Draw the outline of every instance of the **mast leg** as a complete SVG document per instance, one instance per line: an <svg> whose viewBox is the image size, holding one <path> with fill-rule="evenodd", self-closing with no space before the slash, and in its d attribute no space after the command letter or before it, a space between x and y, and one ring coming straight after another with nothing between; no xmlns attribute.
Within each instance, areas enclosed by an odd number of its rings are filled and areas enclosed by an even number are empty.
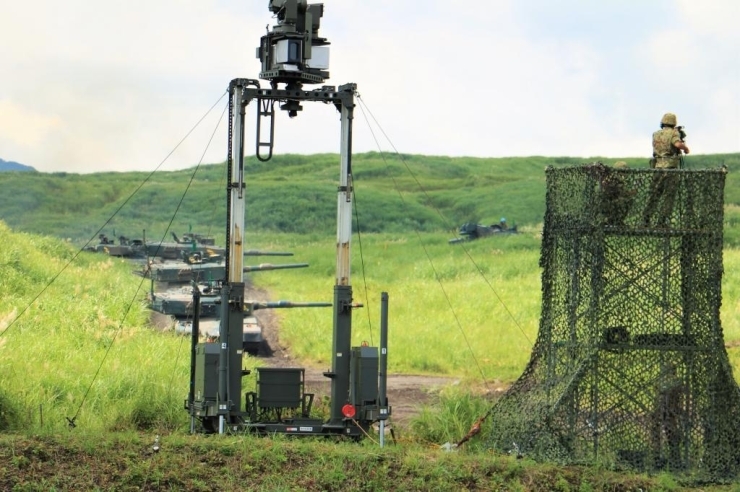
<svg viewBox="0 0 740 492"><path fill-rule="evenodd" d="M352 286L341 286L337 285L334 289L334 306L335 314L334 318L332 352L331 392L330 425L342 425L344 417L341 409L349 401L351 339L352 293Z"/></svg>
<svg viewBox="0 0 740 492"><path fill-rule="evenodd" d="M353 117L355 84L349 84L340 87L341 100L338 105L341 115L340 178L338 193L337 220L337 263L336 282L334 290L334 304L332 372L326 375L332 378L331 385L331 407L329 425L341 425L343 421L342 407L348 402L349 398L352 306L352 288L350 284L350 244L352 229L352 185L351 162L352 121Z"/></svg>

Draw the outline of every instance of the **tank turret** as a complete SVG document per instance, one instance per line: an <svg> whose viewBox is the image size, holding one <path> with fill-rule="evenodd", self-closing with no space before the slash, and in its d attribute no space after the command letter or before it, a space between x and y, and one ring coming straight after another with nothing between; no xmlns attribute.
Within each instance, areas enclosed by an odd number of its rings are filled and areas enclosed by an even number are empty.
<svg viewBox="0 0 740 492"><path fill-rule="evenodd" d="M454 238L447 241L451 244L478 239L481 238L498 234L517 234L517 225L509 226L505 218L501 218L499 223L488 225L481 224L474 221L468 222L460 226L458 233L459 237Z"/></svg>
<svg viewBox="0 0 740 492"><path fill-rule="evenodd" d="M224 256L225 248L212 245L205 245L189 242L147 242L145 246L147 256L152 258L173 259L179 259L187 255L198 254L204 257L216 255Z"/></svg>
<svg viewBox="0 0 740 492"><path fill-rule="evenodd" d="M215 245L215 239L209 235L205 235L188 232L188 233L183 234L183 238L181 239L173 232L170 233L175 243L182 244L192 245L193 244L205 246L211 246Z"/></svg>
<svg viewBox="0 0 740 492"><path fill-rule="evenodd" d="M242 343L244 351L252 355L269 355L271 351L263 335L263 330L253 311L264 309L300 308L319 307L332 307L333 303L325 302L295 302L283 300L277 301L264 301L248 300L243 303L244 317L242 332ZM211 318L203 314L200 320L200 336L207 339L217 340L220 334L220 321L219 317ZM192 318L176 320L175 329L178 334L185 335L192 335ZM201 298L201 309L204 308L203 298ZM189 303L192 307L192 295Z"/></svg>
<svg viewBox="0 0 740 492"><path fill-rule="evenodd" d="M105 234L99 234L98 238L99 244L87 246L83 249L86 251L104 253L116 257L131 258L140 257L144 257L144 244L142 240L134 239L130 239L124 236L118 238L118 244L113 240L108 238Z"/></svg>
<svg viewBox="0 0 740 492"><path fill-rule="evenodd" d="M225 279L225 265L223 262L213 263L189 263L181 261L177 262L155 263L150 262L141 272L141 275L145 277L157 282L182 283L194 281L198 282L219 281ZM243 267L243 272L251 272L284 269L304 268L310 266L306 263L278 264L272 264L266 263L264 264L247 266Z"/></svg>
<svg viewBox="0 0 740 492"><path fill-rule="evenodd" d="M215 246L215 240L209 236L189 233L184 234L182 239L172 232L173 242L160 241L148 242L146 244L140 245L139 249L144 249L147 256L154 258L160 258L170 260L179 260L189 256L197 254L204 258L217 256L222 258L225 253L225 248L220 246ZM243 253L244 256L293 256L292 252L274 252L255 250L250 250Z"/></svg>
<svg viewBox="0 0 740 492"><path fill-rule="evenodd" d="M193 301L193 287L190 285L177 287L160 292L152 292L150 295L150 308L154 311L179 318L190 317L194 316ZM219 307L221 300L220 293L220 289L210 284L197 284L200 291L201 317L219 317Z"/></svg>

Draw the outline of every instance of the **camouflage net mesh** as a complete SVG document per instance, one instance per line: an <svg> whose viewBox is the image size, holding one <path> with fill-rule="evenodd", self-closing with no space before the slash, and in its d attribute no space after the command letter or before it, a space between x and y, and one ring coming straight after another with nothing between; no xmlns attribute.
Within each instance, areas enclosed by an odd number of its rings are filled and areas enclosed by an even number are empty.
<svg viewBox="0 0 740 492"><path fill-rule="evenodd" d="M714 481L735 478L740 468L740 395L724 345L720 320L723 232L723 198L726 170L681 170L617 169L595 164L559 169L548 168L546 208L541 255L543 301L539 332L530 361L523 374L492 408L490 445L499 450L562 463L598 463L613 467L649 471L666 470Z"/></svg>

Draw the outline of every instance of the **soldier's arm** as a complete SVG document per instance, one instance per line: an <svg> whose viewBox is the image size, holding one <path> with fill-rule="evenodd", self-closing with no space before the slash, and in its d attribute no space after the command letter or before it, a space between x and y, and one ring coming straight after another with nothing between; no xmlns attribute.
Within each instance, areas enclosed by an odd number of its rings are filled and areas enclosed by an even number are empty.
<svg viewBox="0 0 740 492"><path fill-rule="evenodd" d="M687 145L682 141L680 135L678 131L674 129L671 136L671 142L673 146L685 152L685 154L689 154L689 149Z"/></svg>
<svg viewBox="0 0 740 492"><path fill-rule="evenodd" d="M686 155L690 153L690 151L688 147L684 142L679 140L674 143L674 146L679 149L683 151Z"/></svg>

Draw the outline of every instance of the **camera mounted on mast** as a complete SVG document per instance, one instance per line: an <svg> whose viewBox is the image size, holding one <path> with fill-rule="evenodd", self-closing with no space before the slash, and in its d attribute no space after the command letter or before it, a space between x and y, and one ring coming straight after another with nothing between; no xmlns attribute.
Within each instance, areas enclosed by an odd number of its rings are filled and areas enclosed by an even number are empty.
<svg viewBox="0 0 740 492"><path fill-rule="evenodd" d="M285 90L301 90L304 84L322 84L329 76L328 68L329 62L329 42L318 34L324 8L323 4L308 4L307 0L270 0L268 8L277 18L278 23L261 38L260 45L257 49L257 58L261 60L262 67L259 78L270 81L272 89L278 89L278 84L285 84ZM280 108L287 111L290 117L295 117L302 108L299 101L288 99Z"/></svg>

